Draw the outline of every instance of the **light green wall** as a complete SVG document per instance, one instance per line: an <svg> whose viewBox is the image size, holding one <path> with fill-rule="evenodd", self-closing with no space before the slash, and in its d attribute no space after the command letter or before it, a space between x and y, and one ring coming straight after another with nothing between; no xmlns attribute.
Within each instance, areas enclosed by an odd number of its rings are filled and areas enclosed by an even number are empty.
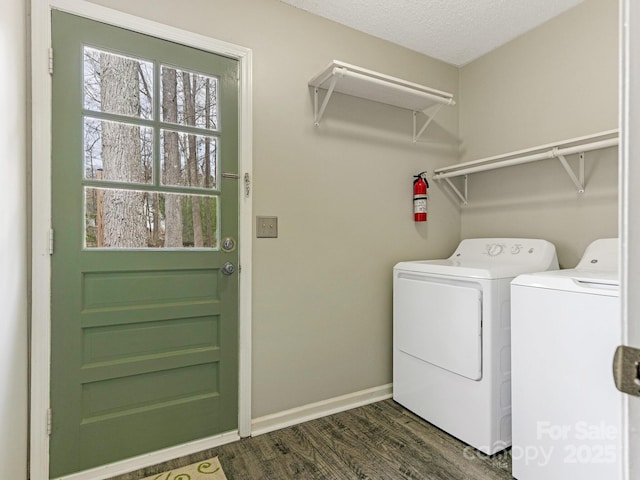
<svg viewBox="0 0 640 480"><path fill-rule="evenodd" d="M618 7L616 0L586 0L584 3L460 69L460 161L467 161L617 128L618 100ZM588 243L596 238L617 236L618 205L617 200L617 149L612 148L586 154L586 193L578 195L571 181L556 159L469 176L470 205L462 210L462 237L503 236L543 237L557 244L561 267L574 267Z"/></svg>
<svg viewBox="0 0 640 480"><path fill-rule="evenodd" d="M253 239L253 418L391 382L391 268L399 260L449 256L460 237L460 210L437 188L432 188L430 222L417 226L412 220L411 184L413 174L457 161L457 108L444 107L426 134L430 143L414 145L411 140L411 112L340 95L331 101L320 128L313 128L313 95L306 82L336 59L457 94L458 70L454 67L325 20L275 0L191 0L183 2L168 0L93 0L102 5L253 49L254 59L254 214L279 216L279 239Z"/></svg>

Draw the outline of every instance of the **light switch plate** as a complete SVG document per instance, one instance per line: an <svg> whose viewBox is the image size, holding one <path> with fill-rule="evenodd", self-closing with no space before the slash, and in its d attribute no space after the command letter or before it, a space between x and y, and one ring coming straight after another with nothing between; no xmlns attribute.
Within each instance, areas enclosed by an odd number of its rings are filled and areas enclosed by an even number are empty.
<svg viewBox="0 0 640 480"><path fill-rule="evenodd" d="M256 238L278 238L278 218L275 216L256 216Z"/></svg>

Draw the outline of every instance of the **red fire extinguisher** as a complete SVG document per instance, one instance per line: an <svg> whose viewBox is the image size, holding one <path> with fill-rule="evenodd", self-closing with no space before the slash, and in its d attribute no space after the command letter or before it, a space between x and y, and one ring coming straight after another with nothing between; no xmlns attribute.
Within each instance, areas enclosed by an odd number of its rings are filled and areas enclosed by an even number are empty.
<svg viewBox="0 0 640 480"><path fill-rule="evenodd" d="M414 219L415 222L425 222L427 219L427 195L428 183L426 175L426 172L422 172L415 176L414 177L415 179L413 183L413 197Z"/></svg>

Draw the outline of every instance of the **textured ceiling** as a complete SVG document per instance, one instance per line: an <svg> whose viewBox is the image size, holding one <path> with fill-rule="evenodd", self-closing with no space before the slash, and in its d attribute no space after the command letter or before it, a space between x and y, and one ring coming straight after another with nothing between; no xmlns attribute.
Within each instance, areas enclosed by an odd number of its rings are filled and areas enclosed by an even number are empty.
<svg viewBox="0 0 640 480"><path fill-rule="evenodd" d="M286 3L358 30L400 45L457 66L466 64L582 2L584 0L280 0Z"/></svg>

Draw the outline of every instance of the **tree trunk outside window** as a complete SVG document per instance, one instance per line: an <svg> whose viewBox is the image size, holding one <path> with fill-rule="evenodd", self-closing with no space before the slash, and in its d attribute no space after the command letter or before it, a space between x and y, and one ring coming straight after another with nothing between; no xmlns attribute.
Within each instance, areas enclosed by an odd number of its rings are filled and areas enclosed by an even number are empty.
<svg viewBox="0 0 640 480"><path fill-rule="evenodd" d="M103 235L102 244L106 247L132 248L147 247L147 232L144 209L144 193L136 191L106 189L104 193L103 204ZM104 180L116 180L142 184L144 177L141 156L141 142L139 128L118 122L102 122L102 152ZM112 55L101 55L101 102L105 111L126 115L138 115L140 107L139 88L136 62L126 58Z"/></svg>

